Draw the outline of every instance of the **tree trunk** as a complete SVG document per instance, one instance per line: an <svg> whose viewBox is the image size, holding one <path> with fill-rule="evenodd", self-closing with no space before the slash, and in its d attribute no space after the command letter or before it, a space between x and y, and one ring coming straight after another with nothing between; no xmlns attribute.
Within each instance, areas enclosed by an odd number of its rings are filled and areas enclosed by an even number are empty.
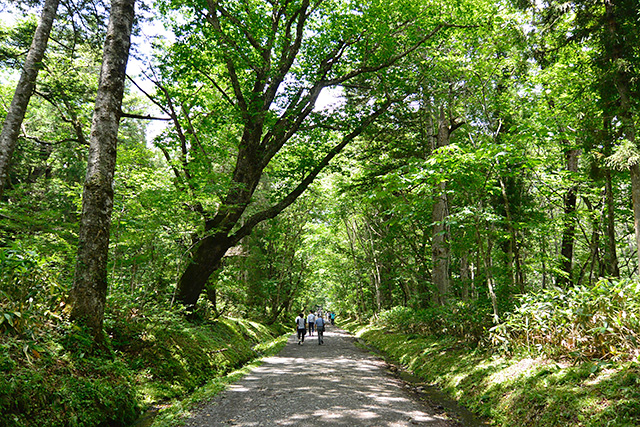
<svg viewBox="0 0 640 427"><path fill-rule="evenodd" d="M361 275L360 274L360 268L358 260L356 255L355 248L355 243L357 239L357 231L355 223L351 224L345 215L343 218L348 239L354 267L354 271L356 272L356 283L355 283L357 295L358 303L358 307L360 307L360 314L364 314L366 311L366 303L364 293L359 283Z"/></svg>
<svg viewBox="0 0 640 427"><path fill-rule="evenodd" d="M46 0L43 9L40 20L35 32L31 46L27 55L19 82L17 86L0 135L0 199L8 182L8 173L12 155L18 139L22 123L24 119L29 101L35 87L38 73L42 62L49 38L50 33L57 11L60 0Z"/></svg>
<svg viewBox="0 0 640 427"><path fill-rule="evenodd" d="M524 280L521 263L519 246L517 236L517 231L514 225L511 213L511 208L505 184L501 176L500 175L499 180L501 188L501 192L505 208L505 213L507 222L507 226L510 235L508 255L513 273L512 279L514 284L521 293L525 293L524 284Z"/></svg>
<svg viewBox="0 0 640 427"><path fill-rule="evenodd" d="M450 291L449 276L449 261L450 251L447 239L447 231L445 223L448 212L446 193L446 183L443 179L438 185L436 189L436 198L432 213L433 230L432 231L432 260L433 264L432 277L433 282L436 287L438 292L436 296L437 303L444 305ZM441 111L438 124L437 143L437 149L449 145L450 128L447 126L444 115L444 111Z"/></svg>
<svg viewBox="0 0 640 427"><path fill-rule="evenodd" d="M480 258L485 270L487 288L492 305L493 311L493 322L498 325L499 321L499 312L497 298L494 287L494 280L492 272L492 264L491 255L492 249L491 236L487 235L487 247L485 252L484 247L479 231L479 227L476 227L476 236Z"/></svg>
<svg viewBox="0 0 640 427"><path fill-rule="evenodd" d="M616 4L606 0L605 4L608 39L605 43L605 49L611 65L615 70L614 83L619 96L619 117L622 124L624 138L628 141L637 149L634 113L632 106L632 89L631 77L626 66L621 65L623 61L628 61L625 55L634 50L634 46L630 46L623 31L636 31L632 27L619 25L619 21L623 21L631 16L637 16L638 10L637 3L632 2ZM631 181L633 210L634 214L634 225L636 241L636 253L638 260L638 264L640 268L640 165L636 162L629 166Z"/></svg>
<svg viewBox="0 0 640 427"><path fill-rule="evenodd" d="M634 224L636 243L636 252L638 259L638 266L640 266L640 165L636 163L630 167L630 171L632 187L632 197L634 217Z"/></svg>
<svg viewBox="0 0 640 427"><path fill-rule="evenodd" d="M468 256L468 250L466 250L461 254L460 265L460 277L462 288L461 293L461 297L463 301L468 301L470 296L470 292L471 274Z"/></svg>
<svg viewBox="0 0 640 427"><path fill-rule="evenodd" d="M557 281L559 285L568 285L572 283L572 276L573 258L576 223L575 213L577 202L577 185L573 184L568 188L564 198L564 215L563 219L564 227L561 245L561 261L563 274L558 277ZM570 149L565 152L566 170L572 175L578 172L578 158L579 150L575 149Z"/></svg>
<svg viewBox="0 0 640 427"><path fill-rule="evenodd" d="M174 299L180 302L190 309L194 308L204 286L211 275L220 268L222 259L227 250L230 246L224 236L212 235L204 238L193 250L190 261L178 282ZM198 283L198 287L193 285Z"/></svg>
<svg viewBox="0 0 640 427"><path fill-rule="evenodd" d="M77 261L73 287L68 298L72 307L71 316L73 320L87 326L97 340L101 338L107 290L107 264L111 218L113 203L113 179L116 161L117 139L123 94L126 68L129 54L131 31L134 18L135 0L112 0L110 18L106 38L92 125L87 171L84 187L82 213L80 225Z"/></svg>
<svg viewBox="0 0 640 427"><path fill-rule="evenodd" d="M612 181L611 172L608 168L605 172L605 186L606 196L605 200L606 206L606 221L605 234L606 232L605 245L606 248L604 258L605 271L607 275L614 277L620 277L616 246L615 219L615 205Z"/></svg>

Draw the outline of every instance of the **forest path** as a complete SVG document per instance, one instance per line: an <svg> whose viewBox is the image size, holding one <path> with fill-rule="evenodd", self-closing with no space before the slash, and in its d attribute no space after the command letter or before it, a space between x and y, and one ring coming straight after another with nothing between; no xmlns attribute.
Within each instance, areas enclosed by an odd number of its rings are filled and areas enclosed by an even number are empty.
<svg viewBox="0 0 640 427"><path fill-rule="evenodd" d="M193 411L193 417L185 422L187 426L197 427L210 426L368 426L393 427L419 425L438 427L460 426L455 422L438 415L387 370L387 364L381 359L357 347L354 337L334 326L329 326L325 334L324 345L318 345L317 336L307 336L303 345L298 345L296 337L291 335L286 346L277 356L264 359L263 364L209 402Z"/></svg>

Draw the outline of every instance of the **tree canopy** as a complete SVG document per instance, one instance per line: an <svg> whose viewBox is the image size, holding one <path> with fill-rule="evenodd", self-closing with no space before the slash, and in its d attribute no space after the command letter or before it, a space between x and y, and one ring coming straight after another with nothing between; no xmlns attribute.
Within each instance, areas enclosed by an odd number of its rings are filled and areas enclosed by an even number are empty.
<svg viewBox="0 0 640 427"><path fill-rule="evenodd" d="M93 249L77 257L89 235L107 237L99 269L83 286L105 289L85 310L101 317L179 306L195 317L241 315L276 324L302 308L321 307L361 319L400 309L422 312L429 327L480 340L489 329L503 327L531 295L594 287L602 279L637 279L640 239L640 179L637 142L640 47L636 25L640 6L635 1L509 2L471 1L163 0L137 4L132 53L121 51L120 64L132 54L137 69L129 68L121 105L111 102L119 130L107 154L118 158L113 173L86 174L96 160L90 122L99 116L100 65L108 62L102 48L108 18L119 2L62 1L55 20L19 131L13 156L8 156L0 203L1 313L0 330L23 334L16 320L30 310L34 318L68 314L88 299L73 284L99 256ZM32 14L39 4L0 29L1 114L4 124L38 20ZM106 200L96 211L104 217L88 232L81 227L82 187L107 176L95 193ZM158 38L144 38L153 27L162 29Z"/></svg>

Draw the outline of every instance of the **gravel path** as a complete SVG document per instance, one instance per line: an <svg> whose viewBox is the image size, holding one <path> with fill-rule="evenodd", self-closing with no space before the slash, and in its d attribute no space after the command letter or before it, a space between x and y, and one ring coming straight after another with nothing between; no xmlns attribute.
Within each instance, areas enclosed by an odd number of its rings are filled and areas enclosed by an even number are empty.
<svg viewBox="0 0 640 427"><path fill-rule="evenodd" d="M263 364L209 402L193 412L193 418L187 420L187 426L193 427L214 426L367 426L393 427L418 425L438 427L449 427L460 425L436 414L404 386L403 382L387 371L385 362L354 345L355 338L336 327L329 326L325 334L324 345L319 346L315 335L311 337L307 336L303 345L298 345L295 336L290 337L287 346L275 357L266 358Z"/></svg>

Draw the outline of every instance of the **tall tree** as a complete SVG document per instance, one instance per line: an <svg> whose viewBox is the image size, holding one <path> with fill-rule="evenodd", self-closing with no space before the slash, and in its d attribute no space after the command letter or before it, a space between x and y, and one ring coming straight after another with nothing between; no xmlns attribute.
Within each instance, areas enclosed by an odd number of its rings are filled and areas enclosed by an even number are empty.
<svg viewBox="0 0 640 427"><path fill-rule="evenodd" d="M622 150L630 173L636 247L639 269L640 264L640 148L636 141L636 127L638 99L638 81L640 77L640 39L637 29L637 21L640 14L640 4L633 0L604 0L604 30L602 37L604 54L608 64L612 70L613 81L618 94L617 115L620 119L622 135L626 143L626 149Z"/></svg>
<svg viewBox="0 0 640 427"><path fill-rule="evenodd" d="M215 207L204 210L204 233L191 252L191 258L177 285L176 299L185 305L192 306L196 303L209 276L220 267L220 261L229 247L236 244L260 222L277 215L294 201L341 150L354 139L393 102L393 87L382 80L400 77L378 75L377 95L358 99L358 111L352 111L338 120L329 116L313 120L316 101L324 88L344 85L366 75L371 85L378 72L399 62L448 26L438 19L424 20L433 10L406 2L406 11L399 6L376 2L362 4L325 1L298 0L300 1L252 2L251 8L234 1L207 2L205 7L190 12L197 21L203 37L198 38L204 57L190 63L215 64L202 74L227 102L228 119L239 118L240 135L235 151L235 165L226 190ZM282 150L295 144L305 127L342 129L343 137L315 136L335 143L332 147L325 145L315 158L315 165L302 171L304 176L271 206L258 212L247 212L265 170ZM406 14L405 19L387 19L393 14Z"/></svg>
<svg viewBox="0 0 640 427"><path fill-rule="evenodd" d="M21 76L16 89L0 135L0 199L7 184L8 172L11 160L30 99L35 87L39 69L40 69L60 0L46 0L44 5L39 23L34 34L32 43L26 58Z"/></svg>
<svg viewBox="0 0 640 427"><path fill-rule="evenodd" d="M450 292L449 275L450 253L450 249L447 237L446 221L448 214L448 205L446 189L446 182L443 178L437 185L435 192L435 201L432 213L433 228L432 241L432 259L433 263L432 278L434 284L438 291L437 295L437 299L440 304L444 304L446 301ZM446 147L450 144L451 133L456 129L461 126L460 122L456 123L454 119L446 120L444 109L441 109L438 124L435 149Z"/></svg>
<svg viewBox="0 0 640 427"><path fill-rule="evenodd" d="M73 287L69 296L72 318L88 327L97 339L101 337L107 289L107 261L109 246L111 216L113 205L113 177L116 163L117 141L125 79L125 74L131 41L131 34L135 13L135 0L112 0L109 24L106 37L101 71L92 124L87 172L84 187L82 213L80 225L78 253Z"/></svg>

